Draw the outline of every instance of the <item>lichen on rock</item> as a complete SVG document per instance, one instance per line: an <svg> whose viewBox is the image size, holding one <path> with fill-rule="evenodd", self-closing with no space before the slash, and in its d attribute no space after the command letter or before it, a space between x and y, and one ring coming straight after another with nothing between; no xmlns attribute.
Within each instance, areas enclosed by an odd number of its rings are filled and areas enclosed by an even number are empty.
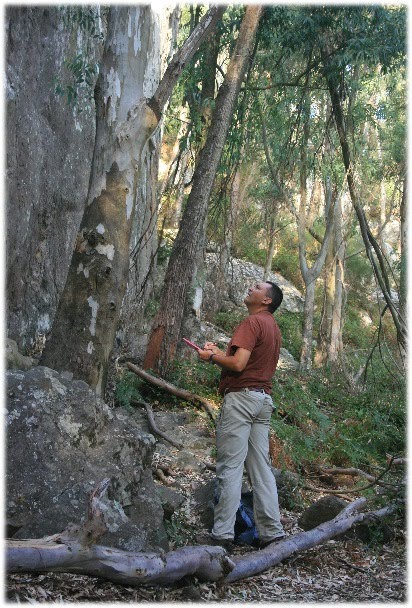
<svg viewBox="0 0 412 608"><path fill-rule="evenodd" d="M7 513L7 522L14 531L14 538L42 537L65 529L70 522L79 523L85 518L89 493L105 478L111 478L107 493L102 500L104 515L108 531L104 538L104 544L137 551L144 549L169 548L163 524L163 510L151 473L151 464L155 443L154 437L142 431L127 411L120 408L112 409L93 392L85 382L71 379L67 374L39 366L27 371L11 370L7 373Z"/></svg>

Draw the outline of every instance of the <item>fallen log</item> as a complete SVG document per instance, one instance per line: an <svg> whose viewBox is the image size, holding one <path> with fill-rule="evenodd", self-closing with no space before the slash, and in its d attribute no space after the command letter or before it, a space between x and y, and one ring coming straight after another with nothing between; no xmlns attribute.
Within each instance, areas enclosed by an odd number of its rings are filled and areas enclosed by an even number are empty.
<svg viewBox="0 0 412 608"><path fill-rule="evenodd" d="M8 540L6 563L8 572L61 572L81 574L103 578L114 582L132 586L157 584L162 585L172 584L188 575L193 575L202 580L215 581L221 579L235 566L221 546L198 546L184 547L165 554L151 553L133 553L103 546L83 547L77 543L62 539L57 535L48 539Z"/></svg>
<svg viewBox="0 0 412 608"><path fill-rule="evenodd" d="M82 574L103 578L114 582L128 585L171 584L188 575L194 575L202 580L219 580L233 568L234 564L222 547L214 546L184 547L168 553L142 552L132 552L94 544L108 531L104 519L104 505L100 499L109 487L110 479L105 479L90 493L86 521L80 526L70 525L62 533L38 539L7 540L6 567L9 573L28 572L61 572Z"/></svg>
<svg viewBox="0 0 412 608"><path fill-rule="evenodd" d="M338 467L332 468L320 467L319 471L328 475L339 475L358 476L363 477L377 485L389 488L396 487L400 484L395 484L382 481L375 476L364 471L360 469L352 467L346 468L342 468ZM392 465L395 464L393 460Z"/></svg>
<svg viewBox="0 0 412 608"><path fill-rule="evenodd" d="M358 513L367 501L363 497L350 504L335 519L324 523L309 531L293 535L260 551L252 552L244 556L231 558L221 546L187 546L168 553L142 552L131 552L92 544L104 533L105 527L99 500L100 495L107 489L109 480L104 480L92 494L87 521L82 526L69 528L62 533L40 539L7 540L6 566L8 572L65 572L100 577L116 583L134 586L141 585L169 585L189 575L193 575L201 580L220 581L224 584L258 574L272 567L293 554L309 549L345 532L355 524L383 517L396 511L397 505L390 505L376 511Z"/></svg>
<svg viewBox="0 0 412 608"><path fill-rule="evenodd" d="M258 574L274 566L293 554L309 549L345 532L355 524L383 517L392 513L397 509L396 505L390 505L376 511L361 513L356 512L365 505L367 499L361 498L352 503L333 519L305 532L298 533L267 547L259 552L249 553L245 556L234 558L235 567L226 577L223 582L229 583Z"/></svg>
<svg viewBox="0 0 412 608"><path fill-rule="evenodd" d="M150 429L155 434L159 436L178 449L181 449L185 446L175 441L166 434L159 429L156 424L153 411L149 403L142 400L136 400L132 399L130 402L137 405L142 405L146 411Z"/></svg>
<svg viewBox="0 0 412 608"><path fill-rule="evenodd" d="M137 375L147 382L184 400L201 406L215 424L216 420L214 410L212 404L207 399L184 389L181 389L162 379L154 376L143 370L130 362L126 362L127 367Z"/></svg>

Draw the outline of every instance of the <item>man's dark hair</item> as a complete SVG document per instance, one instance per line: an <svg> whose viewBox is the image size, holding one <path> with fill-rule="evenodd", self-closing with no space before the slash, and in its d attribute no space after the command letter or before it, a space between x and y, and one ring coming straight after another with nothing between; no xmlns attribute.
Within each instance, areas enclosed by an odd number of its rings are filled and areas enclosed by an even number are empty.
<svg viewBox="0 0 412 608"><path fill-rule="evenodd" d="M267 296L271 298L272 302L268 306L269 312L273 313L279 307L282 302L283 298L283 293L281 289L280 289L278 285L270 281L265 282L271 286L267 290Z"/></svg>

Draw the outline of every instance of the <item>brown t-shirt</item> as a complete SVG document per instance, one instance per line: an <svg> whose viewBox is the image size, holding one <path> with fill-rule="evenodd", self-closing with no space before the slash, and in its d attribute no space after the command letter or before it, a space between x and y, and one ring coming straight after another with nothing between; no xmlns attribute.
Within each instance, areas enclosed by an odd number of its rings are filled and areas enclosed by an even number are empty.
<svg viewBox="0 0 412 608"><path fill-rule="evenodd" d="M266 393L271 394L271 380L278 362L281 342L281 336L279 328L272 314L268 310L247 316L235 330L226 352L226 356L233 355L238 347L251 351L251 355L245 368L241 373L222 369L219 391L223 396L227 388L231 390L251 387L264 388Z"/></svg>

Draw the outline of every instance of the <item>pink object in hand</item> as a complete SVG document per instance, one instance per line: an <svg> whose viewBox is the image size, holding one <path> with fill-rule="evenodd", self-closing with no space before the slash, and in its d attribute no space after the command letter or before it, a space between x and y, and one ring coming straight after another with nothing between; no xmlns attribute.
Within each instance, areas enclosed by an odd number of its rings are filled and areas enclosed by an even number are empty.
<svg viewBox="0 0 412 608"><path fill-rule="evenodd" d="M183 338L183 341L190 347L198 351L202 349L194 343L185 338Z"/></svg>

